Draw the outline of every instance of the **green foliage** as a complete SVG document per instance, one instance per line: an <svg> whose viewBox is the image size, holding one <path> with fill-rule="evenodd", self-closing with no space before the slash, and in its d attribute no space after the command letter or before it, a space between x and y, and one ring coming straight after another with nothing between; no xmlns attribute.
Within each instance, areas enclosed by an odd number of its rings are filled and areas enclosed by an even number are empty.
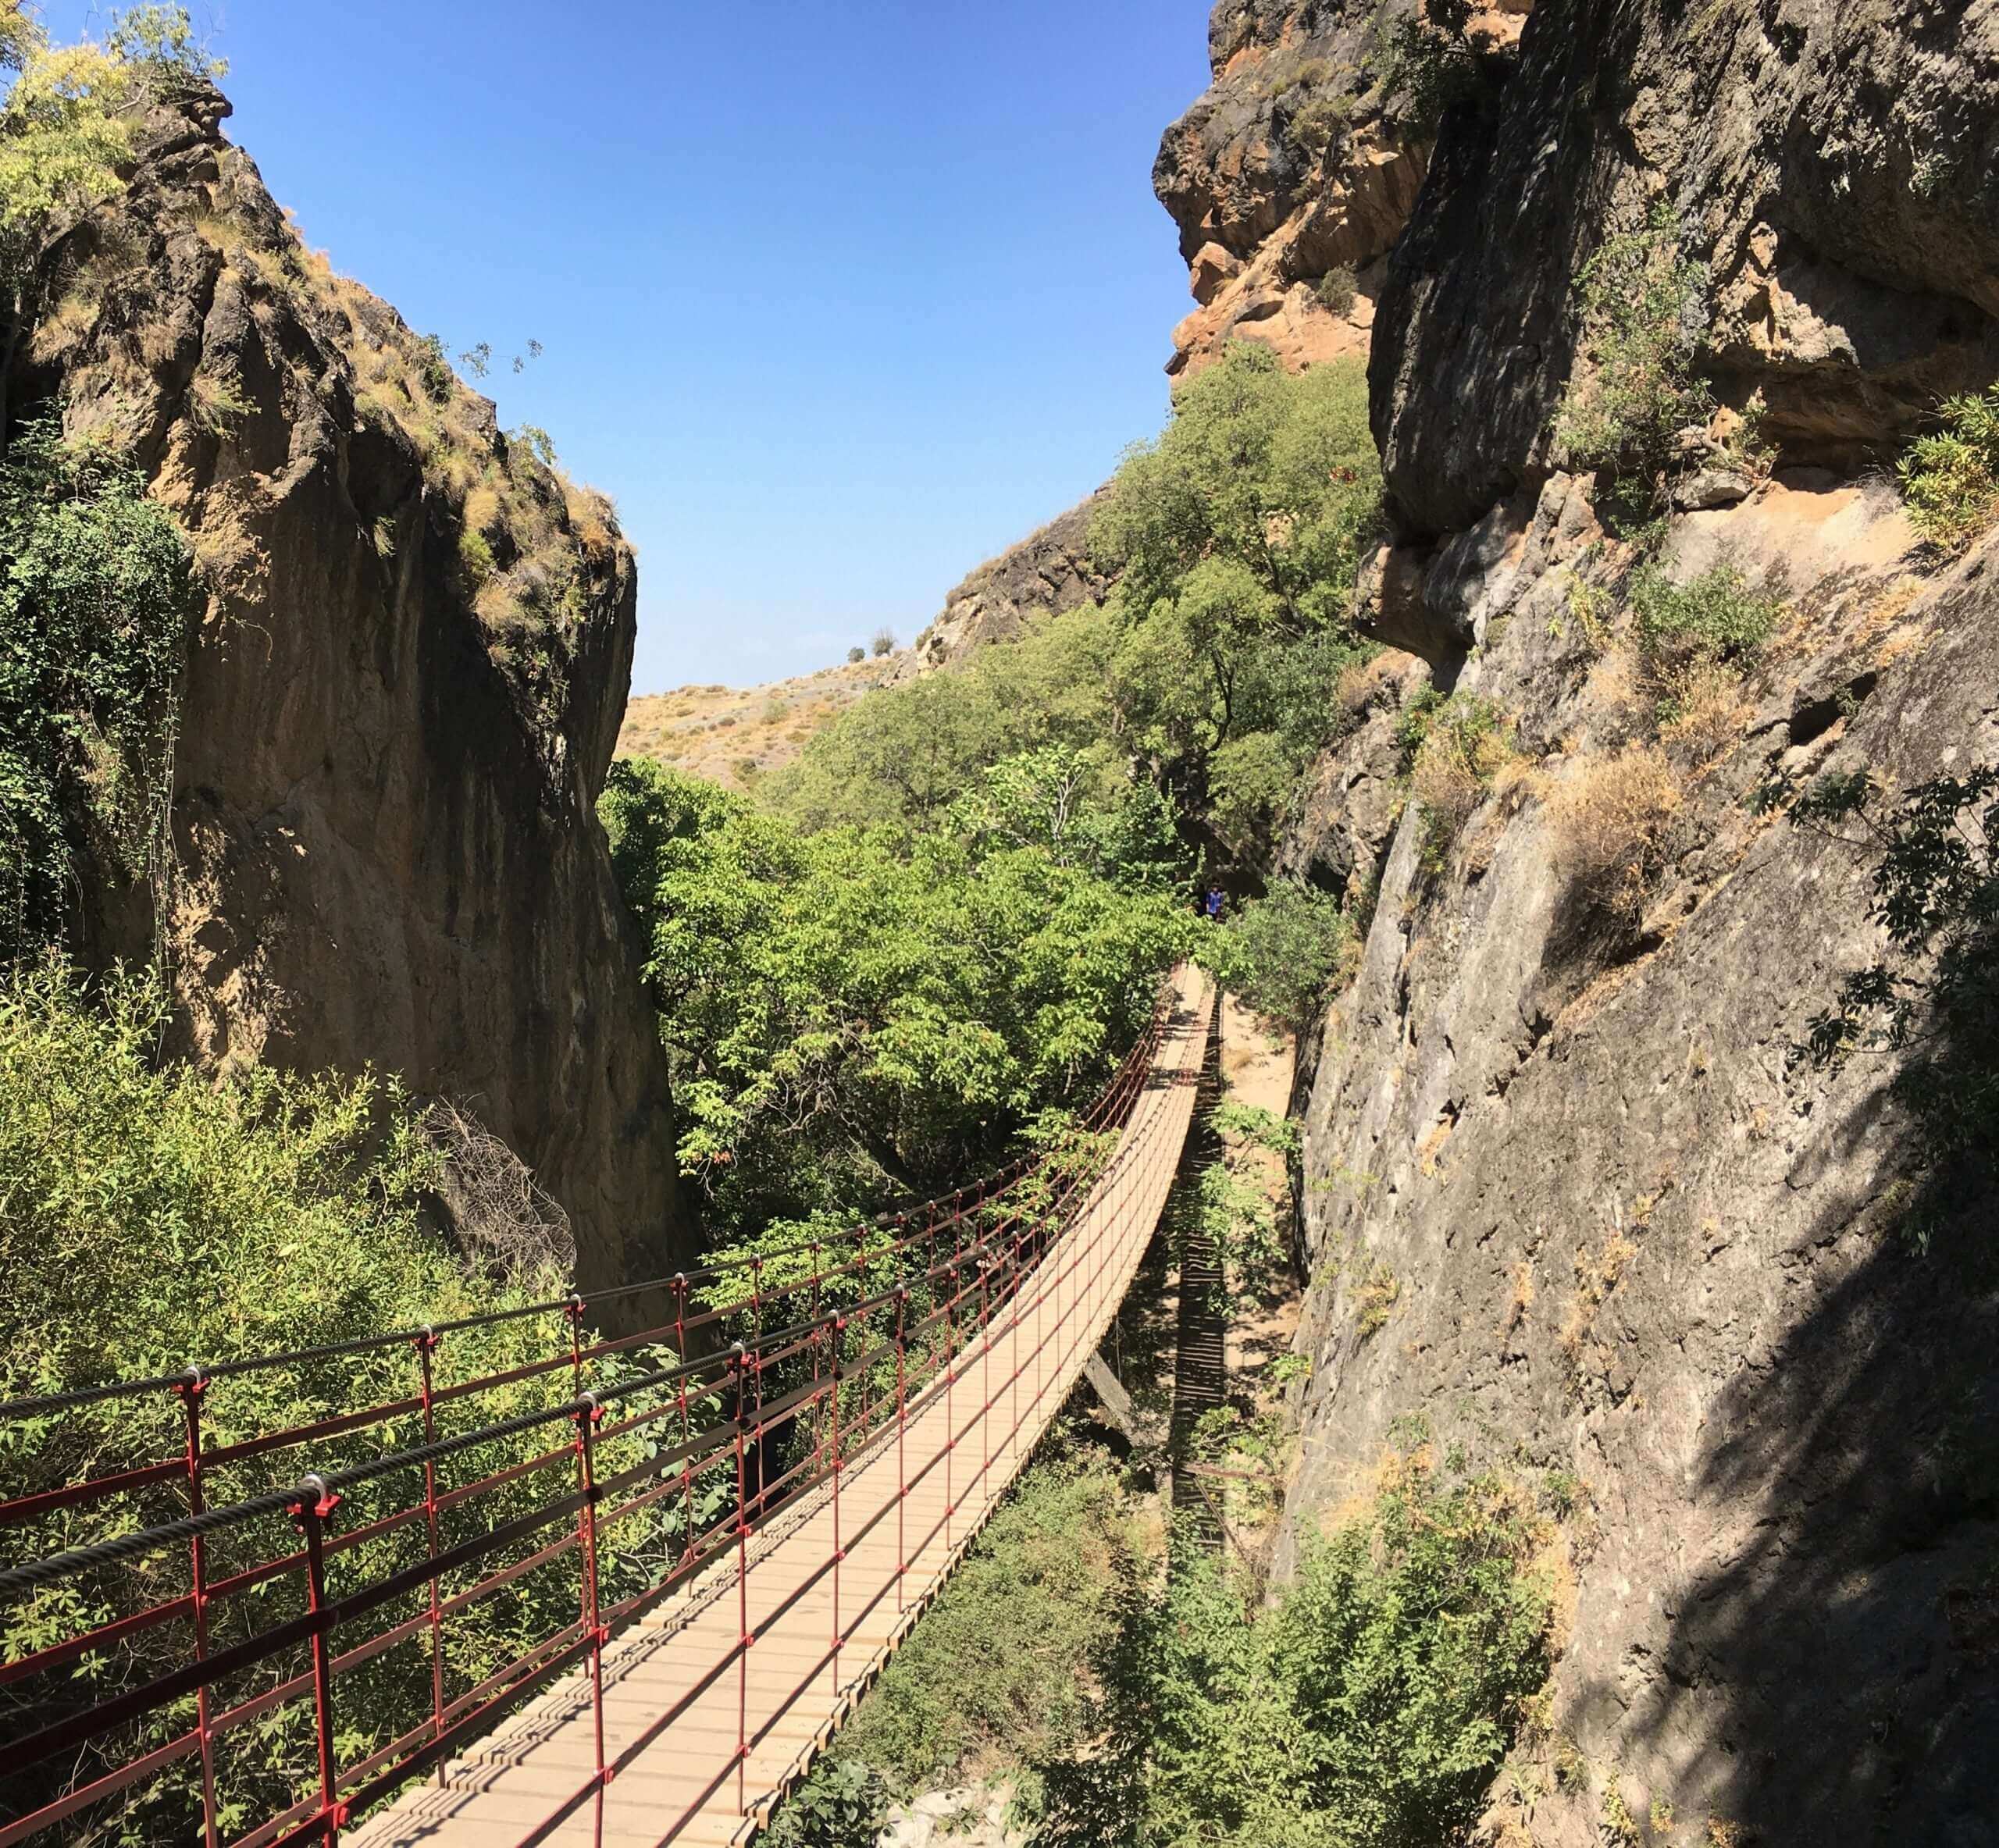
<svg viewBox="0 0 1999 1848"><path fill-rule="evenodd" d="M808 742L799 760L776 778L767 798L774 808L808 829L887 822L918 828L935 824L989 767L1019 753L1053 743L1101 752L1114 730L1109 699L1110 621L1103 611L1086 607L1045 623L1017 642L982 649L952 673L927 675L904 685L875 691L850 707Z"/></svg>
<svg viewBox="0 0 1999 1848"><path fill-rule="evenodd" d="M1633 579L1630 599L1646 665L1657 675L1709 663L1744 667L1755 663L1787 611L1783 600L1766 590L1753 589L1740 566L1724 561L1684 584L1677 584L1657 566L1643 567Z"/></svg>
<svg viewBox="0 0 1999 1848"><path fill-rule="evenodd" d="M1190 873L1189 857L1177 838L1172 803L1151 785L1133 785L1120 775L1104 751L1050 744L1011 755L992 765L946 814L947 830L978 854L1009 848L1039 848L1058 865L1078 867L1130 887L1160 892L1183 881Z"/></svg>
<svg viewBox="0 0 1999 1848"><path fill-rule="evenodd" d="M1983 765L1959 778L1940 778L1908 791L1890 820L1877 824L1865 812L1873 790L1860 778L1823 781L1793 811L1801 824L1821 825L1857 817L1883 853L1873 878L1873 919L1887 932L1892 953L1845 977L1836 1005L1813 1020L1805 1051L1819 1063L1834 1063L1860 1049L1884 1049L1903 1055L1892 1088L1919 1126L1922 1154L1938 1163L1968 1156L1987 1162L1999 1144L1999 766Z"/></svg>
<svg viewBox="0 0 1999 1848"><path fill-rule="evenodd" d="M187 541L166 510L148 499L139 474L102 444L66 445L52 417L27 426L0 467L0 955L62 937L82 847L133 878L146 873L163 821L182 651L200 600Z"/></svg>
<svg viewBox="0 0 1999 1848"><path fill-rule="evenodd" d="M1984 392L1951 397L1941 406L1942 429L1918 439L1898 462L1897 469L1912 523L1921 536L1948 553L1959 553L1990 528L1999 513L1999 385Z"/></svg>
<svg viewBox="0 0 1999 1848"><path fill-rule="evenodd" d="M1193 828L1213 809L1233 852L1260 854L1303 765L1341 721L1331 689L1343 667L1370 653L1345 625L1361 549L1378 518L1380 488L1361 368L1336 364L1294 378L1254 344L1242 344L1180 392L1167 432L1128 458L1091 531L1093 557L1122 579L1110 604L1045 620L1017 641L980 650L960 667L859 701L815 739L768 793L773 806L809 828L885 821L931 826L1000 760L1056 746L1081 754L1099 804L1114 808L1117 784L1146 785Z"/></svg>
<svg viewBox="0 0 1999 1848"><path fill-rule="evenodd" d="M980 1775L1000 1757L1028 1764L1080 1750L1090 1739L1088 1665L1114 1645L1124 1577L1139 1555L1115 1477L1100 1455L1085 1451L1081 1457L1049 1458L1028 1469L832 1749L836 1765L861 1761L881 1772L899 1794L945 1788Z"/></svg>
<svg viewBox="0 0 1999 1848"><path fill-rule="evenodd" d="M420 381L429 399L440 404L447 402L453 394L456 379L440 336L433 333L421 336L417 342L416 362Z"/></svg>
<svg viewBox="0 0 1999 1848"><path fill-rule="evenodd" d="M912 836L896 828L832 828L813 834L693 778L640 761L615 765L601 807L622 888L650 941L647 974L675 1070L682 1168L707 1194L711 1223L729 1233L875 1210L886 1191L935 1191L992 1163L1039 1112L1085 1101L1150 1014L1158 975L1186 948L1197 924L1146 868L1122 883L1105 875L1106 843L1146 832L1076 804L1058 824L1040 804L1059 764L1002 763L960 811L961 827Z"/></svg>
<svg viewBox="0 0 1999 1848"><path fill-rule="evenodd" d="M1229 1294L1240 1301L1264 1293L1287 1270L1289 1258L1270 1191L1262 1177L1243 1173L1227 1159L1209 1163L1199 1171L1190 1195L1182 1204L1217 1256Z"/></svg>
<svg viewBox="0 0 1999 1848"><path fill-rule="evenodd" d="M1704 273L1700 265L1681 256L1678 224L1669 205L1661 200L1641 229L1612 236L1584 265L1577 276L1580 326L1575 372L1556 422L1555 440L1574 466L1608 472L1615 479L1616 498L1629 518L1660 508L1659 479L1676 459L1675 439L1681 428L1705 423L1712 410L1712 397L1697 367L1706 330Z"/></svg>
<svg viewBox="0 0 1999 1848"><path fill-rule="evenodd" d="M1478 68L1468 30L1472 10L1467 0L1423 0L1422 6L1384 16L1377 23L1377 65L1383 103L1396 115L1405 132L1419 141L1434 138L1445 113L1476 93Z"/></svg>
<svg viewBox="0 0 1999 1848"><path fill-rule="evenodd" d="M1334 314L1344 316L1352 310L1357 295L1357 276L1352 265L1339 265L1322 276L1314 291L1320 304Z"/></svg>
<svg viewBox="0 0 1999 1848"><path fill-rule="evenodd" d="M1118 598L1130 621L1141 624L1189 600L1213 622L1226 616L1281 632L1301 636L1345 619L1362 546L1378 520L1380 478L1368 423L1365 372L1356 363L1338 362L1293 376L1260 344L1238 341L1177 394L1173 421L1157 442L1137 448L1126 460L1092 527L1091 548L1099 564L1122 572Z"/></svg>
<svg viewBox="0 0 1999 1848"><path fill-rule="evenodd" d="M846 659L849 664L858 664L868 658L865 647L857 646L849 648Z"/></svg>
<svg viewBox="0 0 1999 1848"><path fill-rule="evenodd" d="M1260 731L1229 739L1216 748L1209 762L1210 821L1216 837L1234 856L1255 863L1261 860L1274 844L1274 837L1298 785L1299 764L1281 736L1274 732Z"/></svg>
<svg viewBox="0 0 1999 1848"><path fill-rule="evenodd" d="M786 1799L768 1829L757 1838L762 1848L874 1848L888 1821L892 1800L886 1781L868 1765L853 1757L823 1757L807 1780Z"/></svg>
<svg viewBox="0 0 1999 1848"><path fill-rule="evenodd" d="M1285 126L1288 137L1295 146L1314 156L1323 155L1347 133L1350 121L1350 104L1343 94L1329 92L1315 95L1289 116Z"/></svg>
<svg viewBox="0 0 1999 1848"><path fill-rule="evenodd" d="M1499 770L1515 758L1511 718L1496 703L1482 696L1459 691L1445 696L1427 686L1411 700L1398 721L1397 740L1410 771L1412 789L1421 806L1424 824L1423 862L1427 871L1439 872L1459 831L1489 791Z"/></svg>
<svg viewBox="0 0 1999 1848"><path fill-rule="evenodd" d="M1260 1848L1434 1848L1470 1827L1518 1723L1521 1704L1548 1674L1550 1597L1532 1562L1541 1532L1516 1494L1491 1478L1445 1487L1412 1467L1391 1482L1368 1515L1308 1546L1296 1583L1274 1608L1258 1613L1206 1556L1186 1556L1163 1587L1135 1579L1127 1589L1125 1624L1099 1668L1100 1748L1049 1771L1043 1840L1058 1848L1174 1848L1192 1841Z"/></svg>
<svg viewBox="0 0 1999 1848"><path fill-rule="evenodd" d="M421 1222L421 1202L440 1180L442 1160L396 1085L237 1067L221 1077L155 1057L166 1006L156 986L119 977L86 998L59 963L19 969L0 990L0 1262L9 1283L0 1309L0 1398L59 1390L438 1322L556 1294L556 1277L497 1278L465 1269ZM412 1349L398 1343L383 1349L219 1380L204 1397L203 1433L211 1447L407 1397L414 1387ZM177 1454L179 1405L164 1394L15 1424L5 1458L10 1493L30 1491ZM472 1604L454 1625L445 1663L447 1699L454 1698L533 1639L575 1619L574 1563L559 1559L516 1578L504 1597ZM217 1775L232 1828L292 1800L313 1764L309 1704L294 1702L220 1749ZM76 1701L90 1699L104 1675L134 1685L184 1662L185 1635L148 1631L62 1679L25 1682L0 1697L0 1725L12 1734ZM394 1650L341 1679L343 1736L358 1750L387 1743L430 1711L428 1658ZM12 1604L0 1625L0 1660L8 1660L136 1608L131 1576L115 1570L71 1580ZM185 1513L181 1489L173 1483L7 1530L0 1555L5 1564ZM94 1839L134 1844L192 1839L193 1769L185 1759L101 1819ZM452 1333L438 1354L441 1379L457 1381L560 1351L560 1316ZM444 1415L447 1432L564 1399L572 1389L565 1370L459 1402ZM292 1579L211 1613L216 1647L293 1613L302 1594ZM205 1483L214 1505L265 1490L301 1466L294 1452L213 1465ZM425 1550L420 1525L343 1553L335 1573L342 1586L412 1563ZM447 1515L441 1538L451 1546L546 1497L531 1481ZM422 1437L415 1414L347 1439L322 1439L312 1461L326 1468ZM218 1579L269 1552L271 1532L246 1527L214 1536L208 1562ZM618 1534L604 1558L609 1596L633 1590L632 1548L657 1546L666 1536L643 1522ZM162 1743L193 1723L191 1697L112 1742L117 1754ZM465 1475L536 1455L545 1439L533 1433L467 1453ZM351 1494L342 1519L358 1526L408 1490L395 1480ZM636 1438L606 1445L607 1469L636 1460Z"/></svg>
<svg viewBox="0 0 1999 1848"><path fill-rule="evenodd" d="M0 70L12 73L4 101L0 101L0 276L12 294L12 339L17 339L37 305L34 272L45 244L65 223L121 190L118 166L131 154L137 105L188 79L219 77L224 69L198 48L187 12L180 7L144 4L114 15L103 41L56 48L27 8L13 4L0 24Z"/></svg>
<svg viewBox="0 0 1999 1848"><path fill-rule="evenodd" d="M1329 737L1338 709L1327 695L1342 667L1367 653L1346 626L1360 556L1379 519L1381 477L1367 422L1364 373L1358 365L1339 361L1293 377L1261 345L1243 342L1180 391L1167 432L1128 457L1092 527L1092 553L1103 568L1118 572L1110 696L1121 735L1163 785L1180 791L1186 806L1205 807L1218 763L1231 830L1249 846L1279 806L1271 797ZM1289 762L1280 778L1277 751Z"/></svg>
<svg viewBox="0 0 1999 1848"><path fill-rule="evenodd" d="M1338 981L1349 970L1357 950L1356 935L1349 915L1333 898L1302 885L1280 880L1261 898L1248 901L1217 931L1205 953L1213 960L1218 977L1252 1008L1296 1032L1307 1030Z"/></svg>

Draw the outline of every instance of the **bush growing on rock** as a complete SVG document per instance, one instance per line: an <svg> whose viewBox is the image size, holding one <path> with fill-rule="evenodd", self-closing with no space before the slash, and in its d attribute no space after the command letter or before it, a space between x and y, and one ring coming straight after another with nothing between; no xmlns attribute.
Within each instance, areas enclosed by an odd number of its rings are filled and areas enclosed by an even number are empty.
<svg viewBox="0 0 1999 1848"><path fill-rule="evenodd" d="M1559 862L1571 892L1570 924L1573 932L1622 938L1634 931L1666 860L1674 823L1684 803L1684 784L1662 749L1654 744L1633 744L1616 754L1591 760L1559 785L1549 806Z"/></svg>
<svg viewBox="0 0 1999 1848"><path fill-rule="evenodd" d="M1259 1611L1215 1562L1190 1552L1163 1586L1135 1580L1127 1592L1128 1621L1101 1663L1101 1747L1049 1771L1043 1841L1060 1848L1174 1848L1193 1840L1234 1848L1410 1848L1459 1839L1477 1818L1489 1782L1549 1669L1550 1590L1538 1559L1547 1534L1524 1497L1490 1476L1448 1486L1415 1462L1395 1465L1371 1510L1307 1547L1296 1583L1274 1607Z"/></svg>
<svg viewBox="0 0 1999 1848"><path fill-rule="evenodd" d="M1357 276L1351 265L1342 265L1326 273L1320 280L1315 292L1320 304L1334 314L1343 316L1351 312L1357 297Z"/></svg>
<svg viewBox="0 0 1999 1848"><path fill-rule="evenodd" d="M162 835L183 647L201 601L187 538L164 508L147 497L141 475L102 443L66 443L56 418L35 420L17 435L0 468L0 550L8 562L0 581L0 956L61 939L68 923L80 855L94 853L131 879L150 874Z"/></svg>
<svg viewBox="0 0 1999 1848"><path fill-rule="evenodd" d="M1421 806L1424 824L1424 862L1428 871L1440 871L1452 842L1491 789L1501 770L1519 757L1512 742L1512 721L1495 703L1480 695L1456 691L1445 697L1427 688L1410 703L1399 727L1398 736L1410 767L1412 792Z"/></svg>
<svg viewBox="0 0 1999 1848"><path fill-rule="evenodd" d="M1912 523L1922 537L1947 553L1962 552L1991 527L1999 515L1999 385L1986 392L1952 397L1942 405L1942 429L1919 439L1897 464L1897 470Z"/></svg>
<svg viewBox="0 0 1999 1848"><path fill-rule="evenodd" d="M1677 458L1676 439L1682 428L1707 421L1713 399L1696 363L1705 336L1705 274L1698 265L1681 256L1678 223L1669 205L1661 201L1640 229L1611 236L1584 265L1577 276L1579 331L1574 373L1555 422L1555 441L1573 467L1605 472L1613 477L1614 498L1627 516L1657 510L1659 480Z"/></svg>

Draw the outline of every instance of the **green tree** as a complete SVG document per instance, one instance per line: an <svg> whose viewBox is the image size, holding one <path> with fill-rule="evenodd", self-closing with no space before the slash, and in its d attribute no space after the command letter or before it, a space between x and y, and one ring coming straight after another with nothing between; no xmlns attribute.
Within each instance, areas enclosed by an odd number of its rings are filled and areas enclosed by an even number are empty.
<svg viewBox="0 0 1999 1848"><path fill-rule="evenodd" d="M1158 975L1187 947L1195 922L1165 891L1116 881L1034 833L1027 790L1048 791L1029 765L1002 769L978 826L913 835L898 828L801 829L740 798L657 765L628 761L615 765L602 806L622 888L650 938L647 977L674 1067L682 1120L682 1168L707 1194L711 1221L722 1234L783 1237L786 1226L872 1212L893 1193L935 1191L996 1161L1039 1113L1085 1101L1149 1016ZM1061 842L1115 836L1121 822L1079 813L1059 831Z"/></svg>
<svg viewBox="0 0 1999 1848"><path fill-rule="evenodd" d="M103 41L55 47L27 0L0 0L0 80L6 84L0 109L0 281L5 325L0 330L0 442L4 442L8 412L6 388L12 359L42 313L52 273L43 257L52 240L94 207L123 190L119 166L131 155L138 113L148 101L189 80L221 75L224 68L199 50L186 11L177 6L143 5L114 15Z"/></svg>
<svg viewBox="0 0 1999 1848"><path fill-rule="evenodd" d="M187 538L164 508L147 498L141 475L102 441L66 445L54 418L30 424L0 465L0 952L12 956L31 943L59 941L67 921L81 846L132 878L147 873L162 831L182 654L200 596Z"/></svg>
<svg viewBox="0 0 1999 1848"><path fill-rule="evenodd" d="M1099 564L1121 574L1112 607L1117 632L1110 690L1122 739L1156 780L1195 814L1215 806L1226 844L1239 853L1260 846L1300 768L1329 735L1331 678L1363 652L1347 625L1362 550L1378 523L1381 487L1361 369L1342 362L1292 376L1260 344L1240 342L1179 393L1167 430L1126 459L1092 529L1092 549Z"/></svg>
<svg viewBox="0 0 1999 1848"><path fill-rule="evenodd" d="M1213 1561L1189 1550L1164 1586L1134 1576L1116 1642L1099 1661L1100 1745L1046 1771L1049 1814L1042 1838L1058 1848L1174 1848L1192 1841L1248 1848L1421 1848L1455 1839L1476 1819L1485 1786L1510 1743L1524 1699L1548 1674L1549 1593L1533 1561L1541 1529L1515 1493L1491 1478L1445 1487L1409 1465L1367 1515L1307 1547L1296 1582L1274 1608L1260 1613Z"/></svg>

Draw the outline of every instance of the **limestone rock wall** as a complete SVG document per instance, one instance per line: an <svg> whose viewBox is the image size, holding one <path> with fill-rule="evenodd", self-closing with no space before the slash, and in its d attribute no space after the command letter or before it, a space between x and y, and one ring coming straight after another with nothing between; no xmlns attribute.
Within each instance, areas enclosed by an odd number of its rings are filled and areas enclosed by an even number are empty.
<svg viewBox="0 0 1999 1848"><path fill-rule="evenodd" d="M1299 1240L1308 1277L1299 1454L1281 1569L1307 1530L1367 1490L1389 1447L1506 1472L1559 1510L1558 1666L1547 1707L1495 1785L1481 1838L1495 1844L1999 1843L1987 1767L1999 1761L1999 1203L1925 1172L1879 1054L1823 1070L1797 1050L1845 974L1881 949L1869 913L1879 839L1794 824L1787 796L1826 771L1868 771L1883 795L1999 759L1999 539L1953 564L1917 546L1884 466L1945 393L1999 379L1994 171L1999 27L1990 7L1813 0L1544 0L1488 24L1479 80L1420 148L1379 115L1377 14L1352 5L1251 0L1215 9L1213 88L1167 134L1156 173L1202 306L1176 335L1176 369L1237 335L1267 339L1293 365L1365 348L1393 539L1364 575L1361 621L1391 651L1337 693L1348 707L1273 869L1351 899L1367 925L1356 975L1301 1048ZM1665 725L1628 607L1638 547L1599 521L1598 484L1566 472L1552 429L1577 362L1582 265L1664 201L1700 277L1701 361L1723 408L1763 397L1769 456L1698 467L1675 489L1659 561L1683 581L1724 560L1783 592L1789 614L1755 669L1694 718ZM1424 684L1488 700L1507 725L1512 754L1456 829L1435 830L1395 738L1398 715ZM1610 918L1589 857L1637 764L1651 776L1657 837L1640 911ZM1336 329L1304 284L1334 260L1359 269L1363 307ZM1350 129L1315 153L1288 130L1315 91L1336 92ZM1377 159L1395 178L1381 210L1361 203Z"/></svg>
<svg viewBox="0 0 1999 1848"><path fill-rule="evenodd" d="M1220 0L1209 34L1213 84L1164 135L1154 170L1154 189L1178 226L1197 308L1174 331L1171 373L1206 364L1235 336L1262 340L1293 367L1367 351L1386 255L1405 224L1424 174L1428 149L1383 104L1374 73L1379 34L1388 18L1409 10L1405 0ZM1352 272L1354 288L1324 301L1318 285L1333 271Z"/></svg>
<svg viewBox="0 0 1999 1848"><path fill-rule="evenodd" d="M972 573L948 596L943 611L918 637L909 653L897 663L887 682L896 685L949 665L979 646L1016 639L1037 620L1103 600L1111 582L1093 566L1086 551L1089 523L1102 498L1102 490Z"/></svg>
<svg viewBox="0 0 1999 1848"><path fill-rule="evenodd" d="M255 1058L305 1069L373 1067L464 1103L529 1163L572 1220L585 1288L672 1271L688 1258L691 1230L677 1191L667 1071L594 810L627 693L635 632L636 565L606 503L565 482L494 429L491 405L439 372L395 312L305 252L244 154L223 137L223 99L201 91L151 125L130 187L48 253L58 299L13 380L16 411L60 401L69 429L115 431L194 536L213 596L189 656L171 802L173 876L158 896L106 880L84 896L93 954L149 956L158 928L187 1049L213 1063Z"/></svg>
<svg viewBox="0 0 1999 1848"><path fill-rule="evenodd" d="M1709 355L1719 395L1737 407L1760 390L1768 407L1767 433L1791 458L1851 469L1908 433L1939 393L1979 385L1999 371L1999 200L1989 184L1999 130L1999 28L1989 9L1890 0L1855 7L1820 0L1724 0L1696 9L1605 0L1541 0L1523 30L1510 77L1445 119L1409 233L1398 244L1381 290L1370 365L1376 429L1398 513L1413 532L1459 530L1552 465L1552 422L1576 355L1577 271L1605 235L1638 224L1656 200L1668 203L1709 280Z"/></svg>

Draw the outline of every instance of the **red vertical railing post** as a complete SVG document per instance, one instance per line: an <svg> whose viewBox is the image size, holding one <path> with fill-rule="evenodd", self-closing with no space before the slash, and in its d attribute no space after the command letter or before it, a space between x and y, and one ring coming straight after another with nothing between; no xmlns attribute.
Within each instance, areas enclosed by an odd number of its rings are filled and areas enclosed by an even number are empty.
<svg viewBox="0 0 1999 1848"><path fill-rule="evenodd" d="M747 1763L749 1754L747 1735L747 1680L748 1653L752 1643L747 1606L747 1434L749 1362L744 1344L738 1341L733 1346L732 1363L736 1376L736 1517L739 1623L739 1739L736 1750L739 1814L747 1815Z"/></svg>
<svg viewBox="0 0 1999 1848"><path fill-rule="evenodd" d="M594 1732L595 1803L595 1837L601 1848L607 1787L611 1778L606 1761L602 1648L608 1634L601 1621L597 1526L594 1444L596 1428L604 1412L593 1393L584 1393L575 1415L580 1501L579 1524L581 1558L579 1597L581 1623L590 1644L590 1680Z"/></svg>
<svg viewBox="0 0 1999 1848"><path fill-rule="evenodd" d="M311 1640L316 1753L320 1786L320 1804L316 1817L326 1848L337 1848L339 1832L346 1819L346 1807L338 1800L332 1698L332 1642L329 1627L322 1622L314 1626ZM324 1525L340 1498L329 1492L321 1476L309 1474L301 1481L300 1497L291 1510L303 1535L309 1612L318 1618L328 1604L324 1561Z"/></svg>
<svg viewBox="0 0 1999 1848"><path fill-rule="evenodd" d="M695 1508L693 1487L695 1466L691 1455L683 1455L682 1470L684 1494L682 1561L691 1555L696 1542ZM688 1280L684 1272L675 1276L676 1364L683 1364L687 1361L686 1331ZM677 1405L682 1425L682 1442L684 1447L691 1441L691 1426L685 1376L677 1382Z"/></svg>
<svg viewBox="0 0 1999 1848"><path fill-rule="evenodd" d="M572 1380L572 1396L580 1396L583 1390L583 1366L582 1353L582 1331L586 1306L580 1294L573 1296L563 1310L569 1328Z"/></svg>
<svg viewBox="0 0 1999 1848"><path fill-rule="evenodd" d="M842 1462L839 1426L840 1351L846 1326L845 1317L836 1314L832 1325L832 1353L829 1404L832 1487L832 1648L836 1658L843 1644L840 1609L841 1592L841 1567L846 1556L842 1536L841 1494ZM835 1687L839 1686L839 1666L836 1661Z"/></svg>
<svg viewBox="0 0 1999 1848"><path fill-rule="evenodd" d="M191 1515L198 1515L205 1512L201 1431L201 1406L208 1382L200 1366L191 1366L177 1388L183 1404L188 1501ZM218 1848L219 1828L215 1791L213 1739L210 1722L210 1691L205 1684L197 1689L196 1700L205 1848ZM205 1541L198 1533L191 1541L191 1593L193 1611L195 1657L198 1663L206 1660L208 1641L208 1595Z"/></svg>
<svg viewBox="0 0 1999 1848"><path fill-rule="evenodd" d="M428 1588L431 1659L433 1737L442 1737L444 1728L443 1693L441 1590L435 1563L439 1551L440 1526L436 1459L426 1457L424 1465L424 1500L427 1551L433 1568ZM434 1354L440 1339L428 1326L414 1339L419 1365L419 1383L424 1440L427 1447L437 1440L434 1396ZM440 1757L436 1774L442 1788L447 1779L446 1762Z"/></svg>
<svg viewBox="0 0 1999 1848"><path fill-rule="evenodd" d="M906 1465L907 1397L906 1349L907 1307L910 1293L907 1284L898 1284L896 1294L896 1444L898 1479L896 1574L899 1614L904 1609L905 1580L907 1567L906 1540L906 1510L908 1490Z"/></svg>
<svg viewBox="0 0 1999 1848"><path fill-rule="evenodd" d="M813 1458L808 1476L815 1479L825 1469L826 1424L824 1410L820 1401L821 1331L815 1329L811 1346L814 1390L809 1402L814 1422ZM817 1324L821 1315L822 1285L821 1242L815 1238L811 1245L813 1269L811 1320ZM837 1366L836 1350L834 1365Z"/></svg>

